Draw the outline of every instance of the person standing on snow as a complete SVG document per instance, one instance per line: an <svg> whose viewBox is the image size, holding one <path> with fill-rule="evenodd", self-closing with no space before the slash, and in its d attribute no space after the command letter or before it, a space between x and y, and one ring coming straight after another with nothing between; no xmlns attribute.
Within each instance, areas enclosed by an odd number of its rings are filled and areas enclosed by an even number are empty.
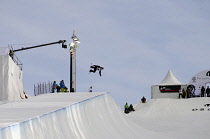
<svg viewBox="0 0 210 139"><path fill-rule="evenodd" d="M53 94L57 86L56 81L54 81L53 84L52 88L52 92Z"/></svg>
<svg viewBox="0 0 210 139"><path fill-rule="evenodd" d="M201 91L201 97L205 97L205 93L204 95L205 91L205 90L204 86L202 86Z"/></svg>
<svg viewBox="0 0 210 139"><path fill-rule="evenodd" d="M207 97L210 97L210 89L208 85L206 91Z"/></svg>
<svg viewBox="0 0 210 139"><path fill-rule="evenodd" d="M180 99L182 96L182 89L180 87L179 94L178 98ZM180 96L181 96L181 97L180 98Z"/></svg>
<svg viewBox="0 0 210 139"><path fill-rule="evenodd" d="M184 88L182 90L182 98L184 98L184 100L186 96L186 92Z"/></svg>
<svg viewBox="0 0 210 139"><path fill-rule="evenodd" d="M125 114L129 113L128 109L129 107L126 101L126 104L124 106L124 113L127 113Z"/></svg>

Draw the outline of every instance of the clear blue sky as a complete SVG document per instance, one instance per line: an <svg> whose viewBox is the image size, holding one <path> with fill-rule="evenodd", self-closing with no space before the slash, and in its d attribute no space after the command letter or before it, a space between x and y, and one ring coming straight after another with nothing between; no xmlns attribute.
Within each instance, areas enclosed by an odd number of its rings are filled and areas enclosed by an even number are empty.
<svg viewBox="0 0 210 139"><path fill-rule="evenodd" d="M77 49L77 91L82 92L88 91L89 86L93 85L93 91L106 91L110 93L121 107L125 102L136 104L143 95L150 99L151 86L162 81L170 68L176 78L183 83L188 83L192 76L201 71L209 69L210 49L210 41L209 37L210 31L210 1L206 0L141 0L92 0L88 1L80 0L75 1L71 0L39 0L33 1L23 0L15 1L1 0L0 5L0 31L1 35L0 40L0 47L4 47L13 44L14 49L47 43L65 39L70 43L73 30L76 30L76 35L80 39L81 43ZM68 49L62 49L60 45L53 45L49 46L15 53L23 63L23 82L26 93L33 94L33 85L40 82L51 81L55 80L58 82L63 79L69 86L69 53ZM102 77L97 74L88 74L90 63L100 65L105 68L102 72Z"/></svg>

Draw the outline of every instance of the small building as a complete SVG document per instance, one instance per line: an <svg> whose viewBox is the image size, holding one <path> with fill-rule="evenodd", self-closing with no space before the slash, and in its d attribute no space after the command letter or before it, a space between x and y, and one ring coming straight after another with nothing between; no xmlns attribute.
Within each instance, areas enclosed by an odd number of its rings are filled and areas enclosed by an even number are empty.
<svg viewBox="0 0 210 139"><path fill-rule="evenodd" d="M186 90L187 86L187 84L183 84L179 81L176 78L172 73L170 69L167 74L163 80L158 84L154 85L151 86L151 99L166 98L171 98L178 99L178 94L180 89L183 88Z"/></svg>

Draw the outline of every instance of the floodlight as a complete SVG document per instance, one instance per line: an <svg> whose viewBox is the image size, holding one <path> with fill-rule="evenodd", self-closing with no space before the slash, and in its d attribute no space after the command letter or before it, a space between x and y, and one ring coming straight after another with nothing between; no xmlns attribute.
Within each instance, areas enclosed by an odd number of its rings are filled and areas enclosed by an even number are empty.
<svg viewBox="0 0 210 139"><path fill-rule="evenodd" d="M75 43L80 43L79 39L73 34L72 38Z"/></svg>
<svg viewBox="0 0 210 139"><path fill-rule="evenodd" d="M73 43L70 43L71 48L72 47L76 44L72 42Z"/></svg>

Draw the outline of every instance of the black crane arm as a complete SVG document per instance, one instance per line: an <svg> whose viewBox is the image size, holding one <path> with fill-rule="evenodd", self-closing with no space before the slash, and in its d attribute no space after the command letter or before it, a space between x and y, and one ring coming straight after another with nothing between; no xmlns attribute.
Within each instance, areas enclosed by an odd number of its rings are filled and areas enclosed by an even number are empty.
<svg viewBox="0 0 210 139"><path fill-rule="evenodd" d="M35 46L23 48L15 50L12 50L13 53L19 51L30 49L40 47L49 45L58 44L62 43L62 47L66 41L67 40L59 40L59 41L45 44L43 44Z"/></svg>
<svg viewBox="0 0 210 139"><path fill-rule="evenodd" d="M10 50L9 54L12 58L13 60L14 56L14 52L16 52L29 49L36 48L40 47L45 46L56 44L58 44L62 43L62 48L67 48L67 45L65 45L66 40L58 40L60 41L45 44L38 45L30 47L23 48L14 50Z"/></svg>

